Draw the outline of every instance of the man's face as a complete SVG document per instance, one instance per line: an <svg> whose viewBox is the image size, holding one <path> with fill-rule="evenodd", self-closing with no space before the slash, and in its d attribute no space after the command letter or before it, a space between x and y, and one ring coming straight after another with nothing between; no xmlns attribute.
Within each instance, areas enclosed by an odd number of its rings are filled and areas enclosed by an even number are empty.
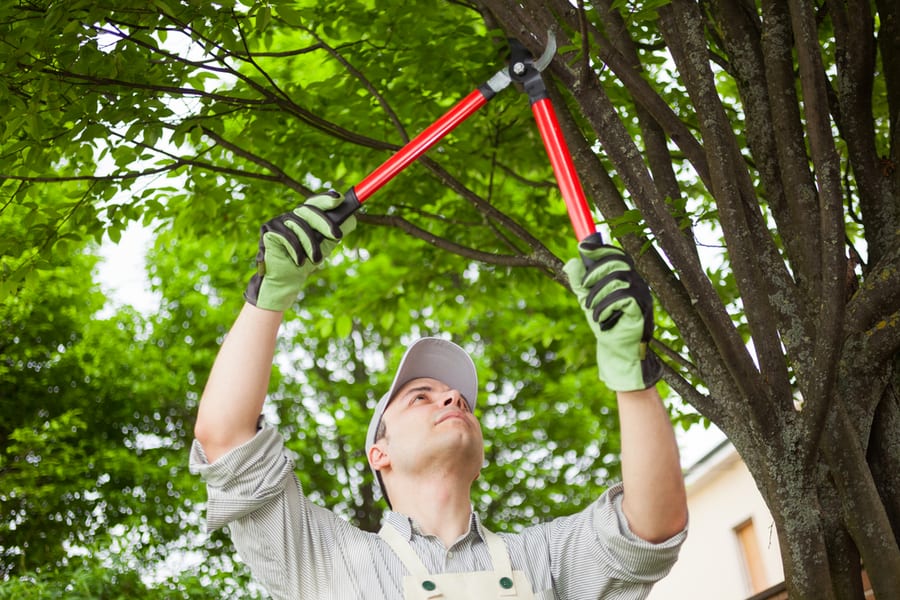
<svg viewBox="0 0 900 600"><path fill-rule="evenodd" d="M390 457L392 470L402 469L408 472L445 466L472 471L472 480L479 474L484 458L484 443L480 424L459 392L441 381L430 378L418 378L406 383L393 398L382 417L386 430L386 437L380 441Z"/></svg>

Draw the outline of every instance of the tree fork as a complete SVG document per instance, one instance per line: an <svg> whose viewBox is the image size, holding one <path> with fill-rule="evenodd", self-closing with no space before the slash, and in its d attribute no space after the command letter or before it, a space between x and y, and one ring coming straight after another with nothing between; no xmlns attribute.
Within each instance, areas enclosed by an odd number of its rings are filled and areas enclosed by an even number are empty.
<svg viewBox="0 0 900 600"><path fill-rule="evenodd" d="M892 361L894 370L890 382L884 391L876 411L867 452L867 459L895 536L900 540L900 399L897 392L899 380L898 361Z"/></svg>
<svg viewBox="0 0 900 600"><path fill-rule="evenodd" d="M831 412L826 426L824 443L820 447L840 498L846 525L859 551L870 578L876 598L890 598L900 587L900 551L884 506L879 495L864 456L857 433L851 425L844 410L840 409Z"/></svg>
<svg viewBox="0 0 900 600"><path fill-rule="evenodd" d="M822 510L820 514L823 521L833 588L835 597L841 600L864 600L861 566L859 552L845 525L841 501L827 467L820 462L817 468L818 496Z"/></svg>

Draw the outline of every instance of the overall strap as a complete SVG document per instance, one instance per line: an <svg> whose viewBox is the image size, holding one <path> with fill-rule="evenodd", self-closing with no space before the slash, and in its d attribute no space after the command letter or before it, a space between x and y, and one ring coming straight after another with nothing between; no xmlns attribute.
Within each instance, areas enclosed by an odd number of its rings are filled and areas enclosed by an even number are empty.
<svg viewBox="0 0 900 600"><path fill-rule="evenodd" d="M388 544L411 574L418 578L428 578L431 574L418 556L413 550L408 541L393 527L389 525L383 525L379 532L379 536Z"/></svg>
<svg viewBox="0 0 900 600"><path fill-rule="evenodd" d="M482 531L491 557L492 565L500 587L499 597L511 596L516 598L517 594L509 553L505 543L500 536L482 527Z"/></svg>

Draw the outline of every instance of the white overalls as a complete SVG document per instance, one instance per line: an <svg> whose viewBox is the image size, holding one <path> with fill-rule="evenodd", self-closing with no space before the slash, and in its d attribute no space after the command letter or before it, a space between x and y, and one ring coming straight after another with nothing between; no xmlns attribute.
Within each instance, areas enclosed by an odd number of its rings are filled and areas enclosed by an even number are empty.
<svg viewBox="0 0 900 600"><path fill-rule="evenodd" d="M391 526L385 524L378 533L388 544L411 574L403 578L404 600L466 600L499 599L535 600L530 583L523 571L513 571L505 544L499 536L482 528L494 570L459 573L431 574L401 534Z"/></svg>

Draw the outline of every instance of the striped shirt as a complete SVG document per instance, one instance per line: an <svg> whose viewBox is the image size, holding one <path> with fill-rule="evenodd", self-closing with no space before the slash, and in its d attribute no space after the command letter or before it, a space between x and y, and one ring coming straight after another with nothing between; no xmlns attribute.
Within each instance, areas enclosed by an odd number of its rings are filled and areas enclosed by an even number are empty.
<svg viewBox="0 0 900 600"><path fill-rule="evenodd" d="M375 533L363 531L305 497L279 433L272 427L263 427L254 438L209 464L196 439L191 448L191 470L204 478L208 488L207 530L214 530L227 524L238 553L274 599L400 600L403 596L403 577L410 574L386 542ZM529 527L516 534L500 534L508 549L513 569L525 572L537 598L643 600L654 583L670 572L687 531L657 545L631 534L621 507L621 484L608 489L597 501L579 513ZM429 571L435 574L491 570L491 563L480 520L473 514L470 530L448 549L436 536L424 535L412 520L396 512L388 512L384 520L408 540Z"/></svg>

